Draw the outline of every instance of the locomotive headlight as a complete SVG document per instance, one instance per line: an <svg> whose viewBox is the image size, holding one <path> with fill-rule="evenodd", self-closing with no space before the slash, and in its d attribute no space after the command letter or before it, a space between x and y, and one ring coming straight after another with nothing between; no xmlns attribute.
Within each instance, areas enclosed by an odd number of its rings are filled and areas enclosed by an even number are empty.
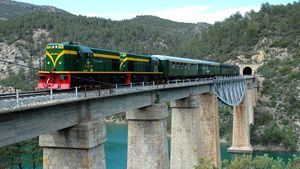
<svg viewBox="0 0 300 169"><path fill-rule="evenodd" d="M50 65L50 62L48 60L47 64Z"/></svg>
<svg viewBox="0 0 300 169"><path fill-rule="evenodd" d="M64 80L67 79L67 76L63 75L61 75L59 76L60 80Z"/></svg>
<svg viewBox="0 0 300 169"><path fill-rule="evenodd" d="M60 60L59 62L60 66L62 63Z"/></svg>

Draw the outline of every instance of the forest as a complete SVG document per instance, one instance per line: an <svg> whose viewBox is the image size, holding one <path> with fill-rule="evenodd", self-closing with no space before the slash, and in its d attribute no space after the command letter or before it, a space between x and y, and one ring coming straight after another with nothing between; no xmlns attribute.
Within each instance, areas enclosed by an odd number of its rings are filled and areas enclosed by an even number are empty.
<svg viewBox="0 0 300 169"><path fill-rule="evenodd" d="M251 57L261 50L265 51L265 62L258 70L257 75L264 77L263 86L260 92L261 98L256 105L255 112L255 122L251 129L251 141L252 145L282 146L289 150L298 150L300 129L296 122L300 120L300 101L299 97L300 71L300 1L284 5L272 5L268 3L262 4L259 12L251 11L242 16L239 11L223 21L217 22L212 25L204 23L181 23L159 18L154 16L138 16L130 20L116 21L94 17L78 16L65 12L53 12L37 11L16 16L6 20L0 20L0 43L15 44L22 45L28 51L31 56L43 57L45 44L49 42L55 42L72 41L89 46L142 54L161 54L193 58L206 59L223 62L232 60L236 63L251 62ZM220 108L220 115L222 119L220 123L220 133L229 143L231 138L231 110L227 108ZM21 88L24 81L33 82L35 77L33 72L29 75L23 73L26 71L21 71L0 81L0 84L5 86L17 81L15 85ZM34 32L38 29L46 30L49 34L38 37L38 44L33 37ZM24 58L28 64L32 65L31 58ZM286 51L286 55L278 55L278 51ZM247 61L240 60L238 56L243 56ZM21 44L20 39L28 43Z"/></svg>

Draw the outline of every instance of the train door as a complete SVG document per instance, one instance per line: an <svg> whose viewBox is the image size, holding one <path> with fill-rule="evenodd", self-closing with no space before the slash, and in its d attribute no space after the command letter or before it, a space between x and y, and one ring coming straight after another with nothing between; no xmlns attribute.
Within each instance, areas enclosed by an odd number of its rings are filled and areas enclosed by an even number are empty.
<svg viewBox="0 0 300 169"><path fill-rule="evenodd" d="M158 72L159 70L159 60L155 59L152 59L153 71L154 72ZM148 69L147 71L149 71Z"/></svg>
<svg viewBox="0 0 300 169"><path fill-rule="evenodd" d="M85 65L84 67L86 71L93 71L93 54L91 53L85 53L83 54L85 59L86 60Z"/></svg>

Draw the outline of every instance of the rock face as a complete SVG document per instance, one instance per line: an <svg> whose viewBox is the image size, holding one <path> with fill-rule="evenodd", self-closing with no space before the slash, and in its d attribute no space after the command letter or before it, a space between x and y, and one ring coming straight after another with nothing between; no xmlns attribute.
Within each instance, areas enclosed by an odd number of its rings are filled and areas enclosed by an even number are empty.
<svg viewBox="0 0 300 169"><path fill-rule="evenodd" d="M17 46L17 43L14 43L10 45L4 42L3 42L1 43L0 44L0 57L1 61L0 68L1 71L0 78L1 79L7 78L10 74L17 73L18 73L21 67L17 65L26 65L26 59L27 61L30 57L29 53L21 46ZM27 72L28 70L29 69L24 67Z"/></svg>
<svg viewBox="0 0 300 169"><path fill-rule="evenodd" d="M14 88L10 87L5 87L0 85L0 94L11 93L15 92L14 91Z"/></svg>
<svg viewBox="0 0 300 169"><path fill-rule="evenodd" d="M11 44L9 44L6 42L0 42L0 62L1 60L0 69L1 73L0 76L0 80L4 79L10 76L11 75L19 73L19 72L21 68L25 70L26 75L29 71L31 69L26 66L31 66L37 68L39 65L39 61L43 56L43 50L44 42L46 41L50 41L49 34L48 30L42 29L37 29L32 32L32 34L33 44L24 40L19 40ZM42 51L34 54L30 53L29 46L29 45L32 45L35 50L37 50Z"/></svg>

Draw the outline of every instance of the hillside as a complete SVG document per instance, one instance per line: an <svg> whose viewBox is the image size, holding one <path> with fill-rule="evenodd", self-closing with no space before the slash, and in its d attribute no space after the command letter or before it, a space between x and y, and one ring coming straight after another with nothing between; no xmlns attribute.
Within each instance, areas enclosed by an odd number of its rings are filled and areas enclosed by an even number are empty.
<svg viewBox="0 0 300 169"><path fill-rule="evenodd" d="M64 13L66 12L62 10L51 6L39 6L26 3L19 2L8 0L1 0L0 3L0 20L7 20L13 18L17 16L23 15L27 13L30 13L39 11L58 12Z"/></svg>
<svg viewBox="0 0 300 169"><path fill-rule="evenodd" d="M261 95L255 109L255 123L252 127L251 143L272 146L283 146L290 149L297 149L297 141L299 146L300 124L300 30L300 2L286 5L277 5L263 4L259 12L252 11L246 14L243 18L238 12L222 22L218 22L202 33L203 35L201 39L196 39L197 43L202 48L197 51L201 54L206 54L211 58L230 63L257 64L263 65L258 69L257 74L264 78L263 87L261 90Z"/></svg>
<svg viewBox="0 0 300 169"><path fill-rule="evenodd" d="M44 47L46 43L51 42L73 41L90 46L143 54L161 54L214 60L228 63L255 64L261 65L256 74L264 77L263 87L261 91L261 95L255 109L255 123L252 127L252 143L265 145L280 146L295 150L299 144L300 126L300 71L300 2L286 5L277 5L263 4L259 12L252 11L243 16L238 12L224 21L210 25L203 23L195 24L175 22L153 16L138 16L130 20L116 21L92 17L78 16L67 13L42 11L23 13L6 21L0 21L0 58L15 63L32 66L37 66L40 58L44 56ZM1 72L0 79L0 85L8 85L30 90L35 78L32 70L9 64L1 63L0 68ZM221 136L230 140L232 118L228 108L221 109L222 123ZM24 79L29 83L24 86ZM6 15L0 13L0 18Z"/></svg>
<svg viewBox="0 0 300 169"><path fill-rule="evenodd" d="M148 54L156 53L157 54L182 55L189 54L184 49L185 42L191 39L196 30L200 36L201 29L207 29L208 24L196 24L180 23L167 20L152 16L139 16L131 20L117 21L113 21L105 19L73 15L68 13L36 12L22 15L7 21L1 21L0 32L0 50L1 58L5 58L10 61L16 62L19 64L33 65L38 66L38 60L44 56L44 48L47 43L54 42L73 41L90 46L135 53ZM2 79L8 76L12 72L16 73L21 72L19 66L3 64L0 67L4 72L0 77ZM23 80L11 78L11 80L5 80L4 84L9 84L13 81L16 86L24 88L17 83ZM26 77L31 74L26 73L25 75L18 75L25 78L34 79L34 76ZM31 83L26 88L31 90ZM26 67L25 72L30 71ZM28 81L34 82L33 79Z"/></svg>

